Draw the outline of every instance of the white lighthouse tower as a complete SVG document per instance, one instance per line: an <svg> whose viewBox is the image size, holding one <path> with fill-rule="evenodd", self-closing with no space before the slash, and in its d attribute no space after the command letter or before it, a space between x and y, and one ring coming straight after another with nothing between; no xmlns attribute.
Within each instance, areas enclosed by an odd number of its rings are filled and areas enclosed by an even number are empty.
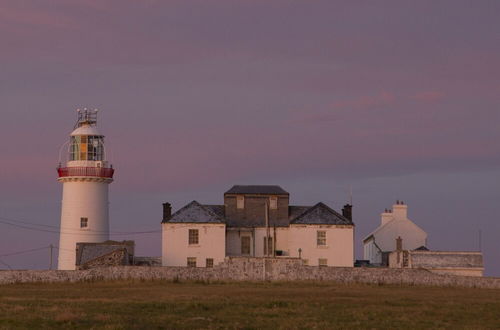
<svg viewBox="0 0 500 330"><path fill-rule="evenodd" d="M114 169L107 163L104 145L104 136L97 130L97 110L78 110L78 119L74 129L70 136L68 153L69 157L65 167L60 164L58 168L58 181L63 183L63 189L58 266L58 270L74 270L76 258L76 242L101 242L109 240L108 186L113 180Z"/></svg>

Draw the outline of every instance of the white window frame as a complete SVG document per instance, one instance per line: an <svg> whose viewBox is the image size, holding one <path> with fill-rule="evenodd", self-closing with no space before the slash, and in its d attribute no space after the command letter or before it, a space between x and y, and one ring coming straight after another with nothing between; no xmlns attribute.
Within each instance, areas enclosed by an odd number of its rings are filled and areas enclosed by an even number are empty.
<svg viewBox="0 0 500 330"><path fill-rule="evenodd" d="M197 229L189 229L188 232L188 245L199 245L199 230Z"/></svg>
<svg viewBox="0 0 500 330"><path fill-rule="evenodd" d="M317 246L320 247L326 247L327 245L327 232L324 230L318 230L317 233Z"/></svg>
<svg viewBox="0 0 500 330"><path fill-rule="evenodd" d="M318 266L324 267L328 266L328 259L326 258L319 258L318 261Z"/></svg>

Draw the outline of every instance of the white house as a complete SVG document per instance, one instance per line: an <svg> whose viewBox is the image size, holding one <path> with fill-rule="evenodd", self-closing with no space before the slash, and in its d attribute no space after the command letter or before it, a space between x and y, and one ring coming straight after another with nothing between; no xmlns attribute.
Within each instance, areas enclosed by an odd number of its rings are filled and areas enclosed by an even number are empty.
<svg viewBox="0 0 500 330"><path fill-rule="evenodd" d="M223 218L216 214L208 207L193 201L182 208L169 218L168 214L170 209L170 204L164 204L164 218L169 220L162 222L162 264L170 266L179 266L210 267L223 261L225 257L225 242L226 226Z"/></svg>
<svg viewBox="0 0 500 330"><path fill-rule="evenodd" d="M414 250L427 245L427 233L410 220L407 216L408 207L402 202L397 201L392 210L386 210L381 215L381 223L379 227L371 233L363 240L364 254L364 259L369 260L371 264L378 265L388 265L388 257L389 253L397 249L396 240L401 237L402 246L398 249L407 250Z"/></svg>
<svg viewBox="0 0 500 330"><path fill-rule="evenodd" d="M322 203L311 206L289 206L289 193L278 186L234 186L224 194L224 205L203 205L195 201L190 203L171 215L170 204L164 204L164 215L162 223L162 262L164 266L185 266L210 267L223 261L226 256L273 257L294 257L304 259L304 263L311 265L353 267L354 225L352 221L352 207L346 204L341 214Z"/></svg>

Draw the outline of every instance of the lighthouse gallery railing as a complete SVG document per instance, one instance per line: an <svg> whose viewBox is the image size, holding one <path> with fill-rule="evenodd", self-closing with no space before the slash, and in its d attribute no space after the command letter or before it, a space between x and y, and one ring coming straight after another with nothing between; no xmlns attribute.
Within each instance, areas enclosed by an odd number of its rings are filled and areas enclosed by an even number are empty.
<svg viewBox="0 0 500 330"><path fill-rule="evenodd" d="M85 177L96 177L109 178L113 178L114 170L113 168L108 168L86 167L61 167L57 169L59 177L68 177L72 176Z"/></svg>

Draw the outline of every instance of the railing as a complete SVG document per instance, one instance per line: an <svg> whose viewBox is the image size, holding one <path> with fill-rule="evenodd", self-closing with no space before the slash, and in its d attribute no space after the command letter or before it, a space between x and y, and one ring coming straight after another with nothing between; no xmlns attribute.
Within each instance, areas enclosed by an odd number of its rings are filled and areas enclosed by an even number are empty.
<svg viewBox="0 0 500 330"><path fill-rule="evenodd" d="M57 168L58 176L61 177L74 177L72 176L81 177L94 177L109 178L113 178L114 170L113 168L108 168L86 167L61 167Z"/></svg>

